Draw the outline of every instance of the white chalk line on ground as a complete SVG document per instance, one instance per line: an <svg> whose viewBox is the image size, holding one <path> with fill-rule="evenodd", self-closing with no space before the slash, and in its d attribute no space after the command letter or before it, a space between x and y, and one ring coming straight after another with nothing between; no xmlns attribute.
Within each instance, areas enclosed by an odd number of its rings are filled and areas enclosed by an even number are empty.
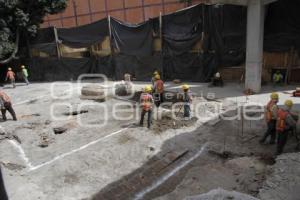
<svg viewBox="0 0 300 200"><path fill-rule="evenodd" d="M106 135L106 136L91 142L85 145L71 151L60 155L55 157L55 158L49 161L43 163L39 165L30 167L29 171L34 171L40 168L50 164L65 157L80 151L85 149L92 145L93 145L101 141L113 136L122 132L128 129L129 128L125 128L118 131L111 133L108 135Z"/></svg>
<svg viewBox="0 0 300 200"><path fill-rule="evenodd" d="M17 142L13 140L9 140L9 144L10 143L18 150L19 154L19 155L23 160L28 168L32 168L33 167L30 161L29 160L29 159L26 155L22 147Z"/></svg>
<svg viewBox="0 0 300 200"><path fill-rule="evenodd" d="M67 156L71 155L75 153L85 149L91 146L108 138L118 134L128 129L129 128L124 128L122 129L117 131L109 134L103 137L89 143L71 151L60 155L49 161L48 161L36 166L33 166L29 159L26 155L22 147L16 142L12 140L9 140L10 143L18 150L19 154L19 155L24 161L27 167L29 172L34 171L41 168L45 166L53 163L58 160L62 159Z"/></svg>
<svg viewBox="0 0 300 200"><path fill-rule="evenodd" d="M141 191L135 195L134 200L141 200L143 199L145 195L159 187L161 185L178 172L189 164L196 159L203 153L206 148L208 144L209 143L205 143L203 146L197 153L187 160L181 163L175 168L171 171L166 174L156 181L153 184L146 188Z"/></svg>

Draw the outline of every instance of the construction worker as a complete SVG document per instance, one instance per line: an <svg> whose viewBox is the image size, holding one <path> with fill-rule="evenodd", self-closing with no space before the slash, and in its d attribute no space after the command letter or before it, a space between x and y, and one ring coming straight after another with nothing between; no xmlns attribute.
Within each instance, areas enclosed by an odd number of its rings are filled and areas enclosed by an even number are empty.
<svg viewBox="0 0 300 200"><path fill-rule="evenodd" d="M12 68L8 68L7 75L6 76L6 80L5 81L9 80L13 87L13 88L17 87L15 85L15 74L12 70Z"/></svg>
<svg viewBox="0 0 300 200"><path fill-rule="evenodd" d="M183 86L182 84L183 95L182 100L183 98L184 106L184 117L186 120L190 119L190 114L191 110L190 105L192 102L192 96L189 91L190 88L189 85L185 84Z"/></svg>
<svg viewBox="0 0 300 200"><path fill-rule="evenodd" d="M140 123L141 126L143 126L144 118L146 113L148 113L148 118L147 123L148 123L147 127L150 128L151 124L152 112L154 100L153 101L153 96L151 95L152 89L153 88L149 85L145 87L144 91L145 92L141 94L140 101L142 109Z"/></svg>
<svg viewBox="0 0 300 200"><path fill-rule="evenodd" d="M6 111L8 111L11 115L12 116L14 121L17 121L16 115L14 109L13 109L10 97L3 91L1 89L0 94L0 103L2 116L4 121L6 121L7 120L6 115Z"/></svg>
<svg viewBox="0 0 300 200"><path fill-rule="evenodd" d="M285 145L287 141L289 132L294 130L294 129L296 126L296 122L293 118L291 112L291 110L293 106L293 101L289 100L286 100L285 103L285 107L283 108L278 110L277 116L277 120L276 129L278 137L277 140L277 155L280 155L283 151Z"/></svg>
<svg viewBox="0 0 300 200"><path fill-rule="evenodd" d="M155 78L154 91L154 98L156 106L159 107L160 105L163 101L164 86L164 82L161 79L160 75L158 74L153 78Z"/></svg>
<svg viewBox="0 0 300 200"><path fill-rule="evenodd" d="M212 84L210 85L217 87L215 86L223 87L224 83L223 82L222 76L221 76L220 72L217 72L212 79Z"/></svg>
<svg viewBox="0 0 300 200"><path fill-rule="evenodd" d="M151 81L153 89L155 85L155 80L156 82L155 77L155 76L160 75L158 71L156 71L158 70L154 71Z"/></svg>
<svg viewBox="0 0 300 200"><path fill-rule="evenodd" d="M28 75L29 77L28 71L23 64L21 67L22 71L21 71L23 79L24 79L27 85L29 85L30 84L28 80Z"/></svg>
<svg viewBox="0 0 300 200"><path fill-rule="evenodd" d="M272 78L274 86L283 84L283 76L278 69L275 74L274 72L274 74Z"/></svg>
<svg viewBox="0 0 300 200"><path fill-rule="evenodd" d="M270 140L269 144L275 144L276 134L276 128L277 114L278 108L277 104L279 100L279 95L275 92L271 94L270 98L271 98L266 107L265 116L266 121L267 123L267 127L268 127L266 132L262 139L260 141L261 144L265 143L266 139L270 136L271 137Z"/></svg>

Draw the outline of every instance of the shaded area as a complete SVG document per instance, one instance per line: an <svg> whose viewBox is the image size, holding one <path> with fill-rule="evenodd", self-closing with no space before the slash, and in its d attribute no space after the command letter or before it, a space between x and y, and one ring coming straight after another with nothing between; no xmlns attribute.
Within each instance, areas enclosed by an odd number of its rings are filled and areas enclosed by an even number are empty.
<svg viewBox="0 0 300 200"><path fill-rule="evenodd" d="M269 5L265 22L265 37L264 48L266 51L277 52L284 52L289 51L293 46L299 53L300 49L300 15L299 11L300 5L300 1L296 0L290 0L288 1L280 0L276 2Z"/></svg>
<svg viewBox="0 0 300 200"><path fill-rule="evenodd" d="M129 55L142 56L151 56L152 54L153 44L153 40L152 21L147 21L141 24L134 25L132 24L128 24L120 21L113 18L111 18L112 35L113 39L112 43L115 48L120 52L123 54Z"/></svg>
<svg viewBox="0 0 300 200"><path fill-rule="evenodd" d="M59 40L64 44L71 47L76 48L89 47L92 45L99 43L103 41L104 37L109 35L108 25L107 18L103 19L87 25L71 28L62 28L57 30Z"/></svg>

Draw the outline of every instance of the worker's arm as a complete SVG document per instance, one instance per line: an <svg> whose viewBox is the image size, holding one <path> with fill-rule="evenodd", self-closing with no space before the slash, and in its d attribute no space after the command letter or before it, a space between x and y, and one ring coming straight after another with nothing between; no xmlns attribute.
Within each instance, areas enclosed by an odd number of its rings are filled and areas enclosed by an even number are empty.
<svg viewBox="0 0 300 200"><path fill-rule="evenodd" d="M297 123L293 118L291 114L288 114L286 119L286 123L290 129L291 128L292 128L296 127L296 123Z"/></svg>

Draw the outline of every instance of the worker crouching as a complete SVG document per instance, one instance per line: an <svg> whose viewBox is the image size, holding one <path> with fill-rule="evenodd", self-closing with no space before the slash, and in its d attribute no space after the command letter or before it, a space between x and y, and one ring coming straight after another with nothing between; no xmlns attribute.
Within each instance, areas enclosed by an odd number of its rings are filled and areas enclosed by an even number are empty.
<svg viewBox="0 0 300 200"><path fill-rule="evenodd" d="M286 145L288 137L289 132L293 130L296 126L296 122L293 118L291 112L291 110L293 106L293 102L290 100L286 100L285 103L285 107L281 109L278 110L277 117L278 117L277 120L276 129L278 137L277 140L277 155L283 154L282 153L285 145Z"/></svg>
<svg viewBox="0 0 300 200"><path fill-rule="evenodd" d="M144 118L146 114L147 113L148 113L147 126L149 129L151 126L152 116L153 102L154 102L152 94L151 96L152 88L151 86L146 86L144 90L144 93L141 94L140 101L142 109L140 123L141 126L143 126Z"/></svg>
<svg viewBox="0 0 300 200"><path fill-rule="evenodd" d="M16 115L14 109L13 109L10 97L4 92L2 91L0 91L0 99L1 111L4 122L5 121L7 120L6 113L7 110L11 115L12 116L14 121L17 121Z"/></svg>
<svg viewBox="0 0 300 200"><path fill-rule="evenodd" d="M269 144L275 144L276 136L276 125L278 108L277 104L279 100L279 95L276 93L272 93L270 97L271 99L268 103L266 107L265 117L267 124L267 130L265 134L261 140L260 141L261 144L265 143L266 139L270 136L271 137L270 140Z"/></svg>
<svg viewBox="0 0 300 200"><path fill-rule="evenodd" d="M192 102L192 95L190 93L189 89L190 89L189 85L185 84L183 85L182 86L183 94L182 98L184 103L184 118L185 120L189 120L191 117L191 108L190 106Z"/></svg>

